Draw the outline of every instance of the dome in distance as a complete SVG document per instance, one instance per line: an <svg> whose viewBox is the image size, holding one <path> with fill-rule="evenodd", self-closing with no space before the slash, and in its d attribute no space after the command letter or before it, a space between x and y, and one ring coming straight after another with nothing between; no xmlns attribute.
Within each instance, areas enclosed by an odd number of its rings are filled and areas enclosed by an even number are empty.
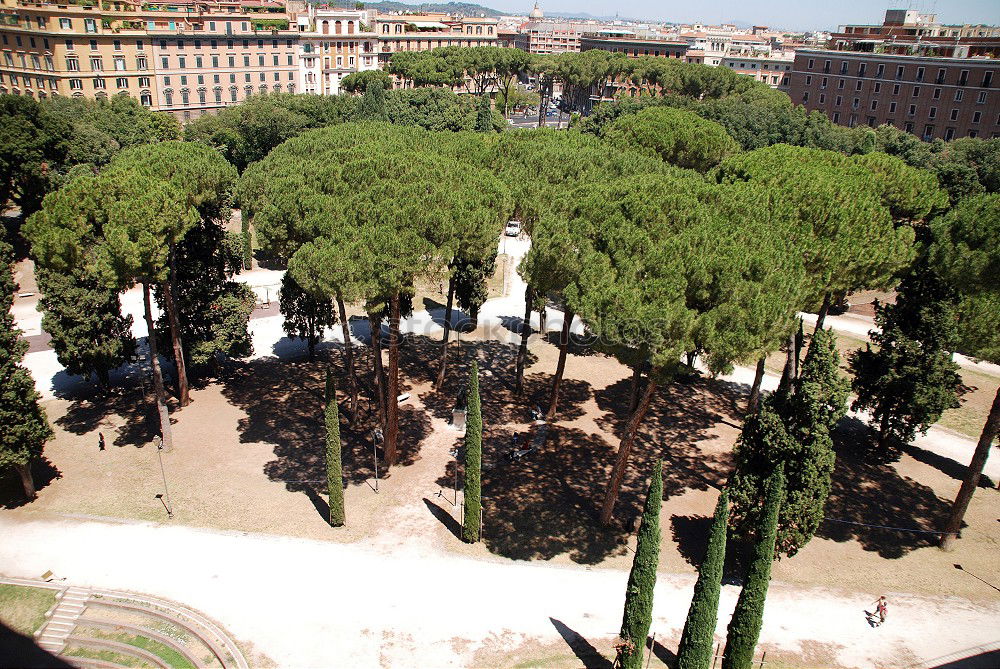
<svg viewBox="0 0 1000 669"><path fill-rule="evenodd" d="M534 6L534 9L530 12L529 17L531 19L541 19L545 16L542 11L539 7L537 1Z"/></svg>

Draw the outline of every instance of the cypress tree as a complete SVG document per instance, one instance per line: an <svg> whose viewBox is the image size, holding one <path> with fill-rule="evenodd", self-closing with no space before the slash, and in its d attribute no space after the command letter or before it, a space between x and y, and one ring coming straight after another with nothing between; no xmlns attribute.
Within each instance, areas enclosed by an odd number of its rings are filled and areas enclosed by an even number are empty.
<svg viewBox="0 0 1000 669"><path fill-rule="evenodd" d="M799 377L793 380L786 393L776 393L763 401L759 412L747 419L734 451L735 467L728 486L731 503L730 524L735 534L755 539L764 523L764 510L759 501L766 496L766 480L779 464L784 464L785 496L778 519L777 552L791 557L810 540L824 517L824 508L831 489L831 477L835 462L831 430L845 412L849 383L840 376L834 337L827 329L815 333Z"/></svg>
<svg viewBox="0 0 1000 669"><path fill-rule="evenodd" d="M659 557L661 536L660 529L660 512L662 501L662 461L658 460L654 466L639 530L636 550L628 582L618 652L619 666L623 669L641 669L646 639L652 622L653 600Z"/></svg>
<svg viewBox="0 0 1000 669"><path fill-rule="evenodd" d="M13 267L11 263L11 248L0 235L0 471L9 466L18 471L27 499L34 499L36 495L30 466L41 454L44 443L53 435L44 411L39 402L39 397L30 373L20 364L28 345L21 337L21 331L16 327L11 309L16 285L13 279Z"/></svg>
<svg viewBox="0 0 1000 669"><path fill-rule="evenodd" d="M326 450L327 478L330 516L329 521L332 526L341 526L345 524L346 519L344 506L341 453L342 449L339 426L339 415L336 397L336 387L328 371L327 378L325 418L326 430Z"/></svg>
<svg viewBox="0 0 1000 669"><path fill-rule="evenodd" d="M960 405L958 398L961 381L957 364L951 359L958 333L958 312L955 292L923 261L915 264L900 286L895 304L876 306L875 322L877 327L870 338L879 347L877 351L870 346L851 355L852 386L857 398L851 407L855 410L872 410L872 430L876 434L878 455L885 457L891 455L896 445L908 443L918 431L923 433L938 420L944 411Z"/></svg>
<svg viewBox="0 0 1000 669"><path fill-rule="evenodd" d="M717 622L719 601L726 550L726 535L729 511L727 491L723 490L720 494L711 526L706 556L699 570L699 576L694 588L694 593L678 649L677 664L678 669L707 669L710 665L713 651L714 635Z"/></svg>
<svg viewBox="0 0 1000 669"><path fill-rule="evenodd" d="M468 401L465 442L466 446L464 468L465 473L464 484L464 510L463 539L467 542L472 543L480 541L481 498L482 434L482 421L477 362L473 361L469 380Z"/></svg>
<svg viewBox="0 0 1000 669"><path fill-rule="evenodd" d="M481 94L477 103L477 109L475 125L475 131L482 133L490 133L494 131L493 124L490 99L488 94Z"/></svg>
<svg viewBox="0 0 1000 669"><path fill-rule="evenodd" d="M772 563L774 558L778 524L778 515L784 499L784 465L779 465L769 478L764 508L765 512L757 540L754 545L752 560L728 628L727 640L721 669L750 669L762 625L765 602L768 590Z"/></svg>

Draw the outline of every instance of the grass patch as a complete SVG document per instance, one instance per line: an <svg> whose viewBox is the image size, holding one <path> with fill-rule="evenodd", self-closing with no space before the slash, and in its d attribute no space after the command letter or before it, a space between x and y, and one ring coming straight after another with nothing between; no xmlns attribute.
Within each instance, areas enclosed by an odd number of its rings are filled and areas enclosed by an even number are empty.
<svg viewBox="0 0 1000 669"><path fill-rule="evenodd" d="M136 635L126 632L110 632L88 628L87 635L96 638L105 639L134 646L145 650L161 658L166 664L174 669L197 669L185 657L173 649L157 641L141 635Z"/></svg>
<svg viewBox="0 0 1000 669"><path fill-rule="evenodd" d="M26 636L30 636L45 623L45 613L54 605L56 591L47 589L0 584L0 618L8 627Z"/></svg>
<svg viewBox="0 0 1000 669"><path fill-rule="evenodd" d="M129 667L147 667L151 665L137 658L119 653L109 650L101 650L85 648L74 646L64 651L62 654L67 656L94 659L118 665Z"/></svg>

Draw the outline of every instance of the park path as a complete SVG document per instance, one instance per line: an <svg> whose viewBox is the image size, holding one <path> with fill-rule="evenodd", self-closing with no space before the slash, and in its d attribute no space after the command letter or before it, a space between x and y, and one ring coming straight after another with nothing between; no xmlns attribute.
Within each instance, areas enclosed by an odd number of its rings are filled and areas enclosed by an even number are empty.
<svg viewBox="0 0 1000 669"><path fill-rule="evenodd" d="M0 543L0 571L9 576L31 577L47 569L83 587L139 591L185 603L224 623L235 637L249 641L281 666L316 667L355 666L470 666L504 654L525 643L561 644L563 625L602 649L619 627L627 573L623 571L471 559L437 550L418 538L391 545L346 544L138 522L113 523L86 519L31 519L0 515L0 533L18 540ZM1000 604L981 605L954 598L937 599L887 592L892 605L890 622L874 630L866 623L863 610L875 596L789 587L775 582L769 595L761 641L772 657L805 657L820 647L842 667L925 667L922 661L966 651L1000 639ZM657 584L653 632L672 651L689 605L693 576L661 575ZM739 589L733 586L724 586L718 632L723 634Z"/></svg>

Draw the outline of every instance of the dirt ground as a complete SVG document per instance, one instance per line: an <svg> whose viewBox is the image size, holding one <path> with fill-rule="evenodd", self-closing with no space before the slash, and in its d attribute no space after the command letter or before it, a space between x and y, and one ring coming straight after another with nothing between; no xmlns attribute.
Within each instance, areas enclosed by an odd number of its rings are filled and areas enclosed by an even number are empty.
<svg viewBox="0 0 1000 669"><path fill-rule="evenodd" d="M651 464L662 455L665 466L661 572L693 574L703 555L708 525L719 487L729 474L731 447L739 431L746 386L705 379L675 383L659 392L631 461L616 512L617 527L605 529L596 522L596 511L612 464L629 388L628 369L600 354L569 355L558 418L544 449L513 465L502 457L514 432L528 432L530 407L545 404L557 350L536 336L526 377L526 398L516 399L511 388L515 349L496 342L466 342L462 361L453 347L449 381L442 394L430 387L439 349L422 338L409 339L401 366L410 398L402 404L401 463L387 473L380 462L376 493L370 436L373 408L363 400L355 425L342 424L348 526L334 529L327 526L322 421L323 376L328 365L342 376L341 354L334 350L329 361L261 359L232 365L218 381L193 389L191 406L173 413L175 450L161 455L148 443L155 427L137 389L105 399L58 399L46 405L57 435L46 447L44 467L38 467L39 500L24 506L12 476L1 481L0 500L18 514L79 514L166 522L167 492L176 524L390 546L404 539L421 541L438 550L497 560L536 560L628 569L634 532ZM854 453L862 426L848 420L838 436L838 465L821 532L797 555L774 565L775 582L876 595L897 592L998 601L995 555L1000 535L997 489L980 487L966 516L969 526L954 553L943 553L933 546L934 535L874 527L935 530L958 489L965 465L919 449L909 449L896 464L868 464ZM454 398L472 355L479 358L484 418L484 543L470 546L458 540L462 492L455 493L456 461L451 452L462 440L448 424ZM370 369L371 359L361 350L359 369ZM98 450L99 432L105 434L107 449Z"/></svg>

